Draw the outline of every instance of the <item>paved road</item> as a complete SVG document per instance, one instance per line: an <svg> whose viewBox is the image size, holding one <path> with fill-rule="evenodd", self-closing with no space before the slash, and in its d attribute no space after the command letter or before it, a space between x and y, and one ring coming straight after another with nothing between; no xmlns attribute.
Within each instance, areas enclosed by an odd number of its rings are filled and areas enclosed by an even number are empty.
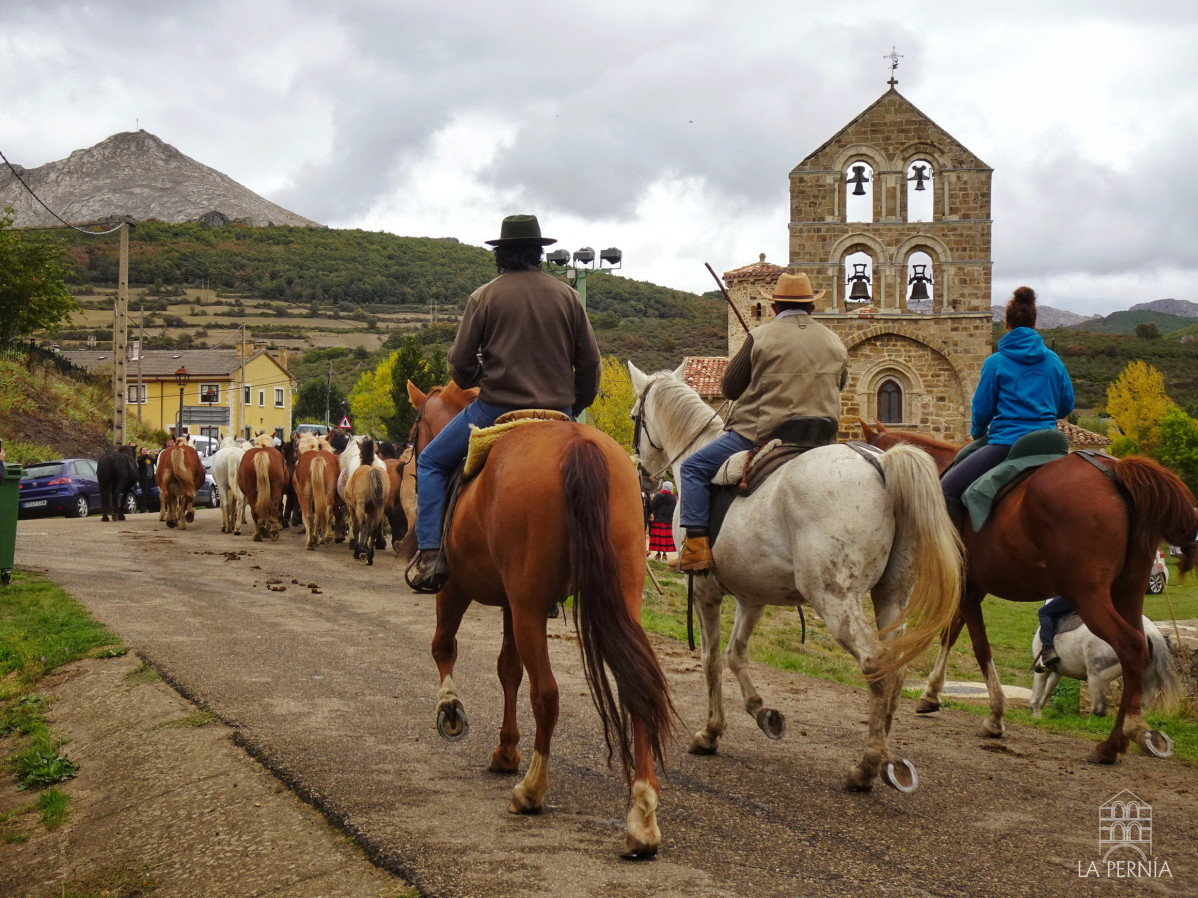
<svg viewBox="0 0 1198 898"><path fill-rule="evenodd" d="M108 525L96 519L21 521L16 556L20 566L43 570L77 596L188 697L235 727L241 744L352 836L379 863L434 895L638 896L685 895L991 895L1198 894L1198 775L1194 768L1133 753L1113 769L1084 764L1087 742L1013 726L1002 743L976 739L977 718L953 711L918 719L909 701L900 706L893 743L919 767L920 790L907 797L880 786L871 794L845 794L839 784L865 742L865 696L860 690L757 667L758 688L789 718L787 738L771 743L744 714L733 716L719 756L697 759L676 745L658 814L664 838L659 860L634 865L617 859L626 807L623 782L605 765L606 751L581 673L572 632L561 620L549 622L554 669L561 687L562 712L553 748L546 813L530 818L506 813L512 780L485 773L500 721L500 691L494 674L500 616L493 609L473 608L462 626L457 684L474 726L469 738L452 746L437 738L433 714L437 683L428 648L433 626L432 601L409 594L388 555L371 569L353 562L344 545L305 552L300 535L286 531L277 545L219 533L219 512L204 510L186 533L171 532L151 514ZM1098 841L1099 806L1126 787L1153 807L1152 854L1169 865L1171 878L1106 881L1078 877L1101 859ZM688 731L699 726L705 711L697 658L676 642L655 641ZM532 735L531 712L521 701L526 762Z"/></svg>

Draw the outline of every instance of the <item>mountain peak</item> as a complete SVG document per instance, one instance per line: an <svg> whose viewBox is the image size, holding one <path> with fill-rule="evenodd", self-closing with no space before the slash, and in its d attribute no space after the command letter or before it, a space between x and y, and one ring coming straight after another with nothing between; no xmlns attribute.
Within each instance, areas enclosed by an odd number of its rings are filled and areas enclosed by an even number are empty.
<svg viewBox="0 0 1198 898"><path fill-rule="evenodd" d="M211 223L242 222L254 226L288 225L320 226L267 200L222 173L196 161L152 133L143 130L115 133L92 147L73 151L67 158L31 169L18 168L26 185L47 205L71 223L128 219L135 221L154 219L169 222L207 221ZM0 171L0 206L13 206L16 227L45 227L58 223L16 179Z"/></svg>

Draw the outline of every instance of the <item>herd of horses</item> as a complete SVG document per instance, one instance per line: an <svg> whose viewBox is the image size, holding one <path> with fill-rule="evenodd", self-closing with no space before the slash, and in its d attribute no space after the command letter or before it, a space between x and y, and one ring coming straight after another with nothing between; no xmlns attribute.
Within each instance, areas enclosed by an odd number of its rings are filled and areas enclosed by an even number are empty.
<svg viewBox="0 0 1198 898"><path fill-rule="evenodd" d="M869 686L869 729L863 754L847 773L845 788L866 792L878 778L901 792L914 792L919 780L912 762L892 755L888 742L907 665L939 637L940 651L917 712L938 710L948 651L966 626L991 697L982 736L1002 737L1005 702L985 633L980 603L986 595L1029 603L1064 594L1089 630L1109 645L1122 670L1124 687L1113 729L1088 760L1113 764L1134 740L1148 756L1169 757L1172 743L1142 718L1142 693L1149 656L1141 613L1153 555L1161 540L1180 546L1182 575L1198 562L1198 516L1193 497L1177 477L1145 458L1105 459L1102 467L1068 456L1035 469L1004 496L980 531L956 531L941 497L938 478L959 447L879 427L865 429L870 447L836 444L810 450L780 466L758 490L731 503L713 546L714 572L694 579L709 715L689 746L695 754L713 754L724 731L720 608L725 594L735 597L736 613L725 655L742 692L744 707L770 739L783 736L786 720L760 696L748 674L747 643L766 605L809 605L819 611L832 637L856 659ZM521 766L516 698L526 672L535 726L532 761L510 797L512 813L538 813L548 791L550 746L559 711L558 687L550 664L546 619L570 596L584 671L612 760L616 757L631 791L622 856L652 857L660 845L657 774L679 723L669 686L639 620L647 571L641 493L643 479L678 472L684 458L721 434L721 424L676 370L645 374L628 364L635 390L636 461L606 433L574 422L547 421L508 430L496 439L482 468L461 482L443 533L450 578L437 596L432 652L440 678L435 725L444 739L461 739L470 726L453 678L459 626L471 602L499 608L503 619L497 670L503 692L503 720L488 769L515 776ZM249 448L225 441L212 465L223 500L224 530L236 534L247 506L253 515L256 539L277 539L290 486L312 550L348 531L355 555L371 562L389 520L397 556L403 561L414 551L415 465L423 448L477 393L448 384L425 393L408 383L417 418L402 459L378 459L370 440L302 438L290 460L267 439ZM186 526L189 447L183 446L168 471L184 489L168 523Z"/></svg>

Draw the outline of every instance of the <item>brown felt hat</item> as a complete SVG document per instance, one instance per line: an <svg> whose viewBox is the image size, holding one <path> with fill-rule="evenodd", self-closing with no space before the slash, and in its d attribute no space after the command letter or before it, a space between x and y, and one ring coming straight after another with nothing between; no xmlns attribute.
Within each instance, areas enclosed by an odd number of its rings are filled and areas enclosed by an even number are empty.
<svg viewBox="0 0 1198 898"><path fill-rule="evenodd" d="M812 302L824 296L826 291L822 290L814 294L808 275L804 273L793 274L783 273L775 285L772 295L767 290L762 293L775 301L796 303L805 302Z"/></svg>
<svg viewBox="0 0 1198 898"><path fill-rule="evenodd" d="M541 234L538 220L536 215L518 214L505 217L502 222L501 229L501 236L497 239L484 241L489 245L496 246L507 246L530 245L546 246L557 242L555 238L543 238Z"/></svg>

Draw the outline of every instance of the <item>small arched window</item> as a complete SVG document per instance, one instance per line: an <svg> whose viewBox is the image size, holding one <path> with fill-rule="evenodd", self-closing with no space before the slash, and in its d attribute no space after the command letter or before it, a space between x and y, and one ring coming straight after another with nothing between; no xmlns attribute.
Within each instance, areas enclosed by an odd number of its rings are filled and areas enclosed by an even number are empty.
<svg viewBox="0 0 1198 898"><path fill-rule="evenodd" d="M878 387L877 398L878 421L883 424L896 424L903 422L903 398L902 389L894 379L887 379Z"/></svg>
<svg viewBox="0 0 1198 898"><path fill-rule="evenodd" d="M754 314L754 318L760 320L762 317L762 305L759 301L755 306Z"/></svg>

